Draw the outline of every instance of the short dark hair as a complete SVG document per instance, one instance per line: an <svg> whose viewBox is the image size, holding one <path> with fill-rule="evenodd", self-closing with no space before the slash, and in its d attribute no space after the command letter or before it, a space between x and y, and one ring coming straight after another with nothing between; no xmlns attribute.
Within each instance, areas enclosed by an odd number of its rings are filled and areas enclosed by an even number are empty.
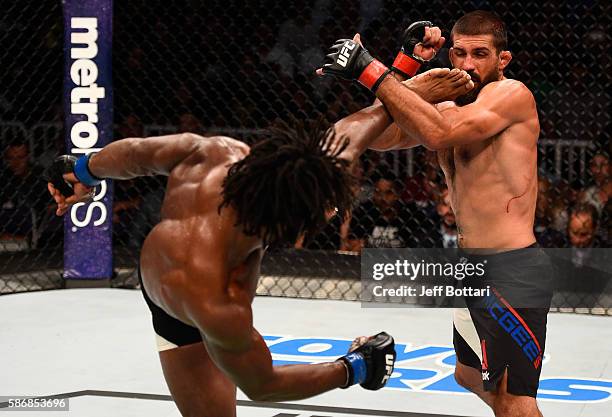
<svg viewBox="0 0 612 417"><path fill-rule="evenodd" d="M571 208L568 218L570 221L572 217L581 214L585 214L591 217L594 229L595 227L596 229L599 221L599 214L596 208L592 204L588 203L578 203ZM569 220L568 223L569 226Z"/></svg>
<svg viewBox="0 0 612 417"><path fill-rule="evenodd" d="M266 244L295 242L301 233L314 234L327 222L327 214L337 208L337 215L344 218L350 209L353 199L351 188L354 178L349 171L349 161L337 157L348 145L348 139L336 137L334 129L320 119L311 123L293 121L291 126L268 129L265 139L253 145L247 157L231 165L223 184L223 201L220 207L231 206L237 211L237 223L241 225L245 234L260 236Z"/></svg>
<svg viewBox="0 0 612 417"><path fill-rule="evenodd" d="M391 183L393 187L397 192L402 191L403 185L399 178L391 168L386 165L382 165L377 168L377 173L373 176L374 184L375 184L382 180L386 181Z"/></svg>
<svg viewBox="0 0 612 417"><path fill-rule="evenodd" d="M493 43L498 53L499 52L507 49L507 36L506 27L503 21L496 14L486 11L478 10L466 14L456 21L452 29L450 38L454 41L455 34L468 35L484 35L488 34L493 35Z"/></svg>
<svg viewBox="0 0 612 417"><path fill-rule="evenodd" d="M592 156L591 161L591 162L598 156L600 156L604 158L609 161L611 159L606 151L598 151Z"/></svg>
<svg viewBox="0 0 612 417"><path fill-rule="evenodd" d="M11 148L16 147L20 147L24 146L29 149L29 144L26 140L22 139L13 139L8 143L6 147L8 148L11 147Z"/></svg>

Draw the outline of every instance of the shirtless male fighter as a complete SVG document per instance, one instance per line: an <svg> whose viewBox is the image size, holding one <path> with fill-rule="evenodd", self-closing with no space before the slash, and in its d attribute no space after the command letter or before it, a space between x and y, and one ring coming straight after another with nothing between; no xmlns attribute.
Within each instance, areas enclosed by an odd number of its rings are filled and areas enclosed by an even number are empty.
<svg viewBox="0 0 612 417"><path fill-rule="evenodd" d="M408 29L404 37L404 45L391 69L372 57L360 42L358 34L352 40L340 39L330 50L325 65L316 72L357 81L371 90L384 105L374 115L382 118L386 110L389 128L368 146L380 150L409 148L420 144L438 152L438 159L445 175L459 231L459 244L462 248L483 249L496 254L487 256L490 263L500 267L490 273L497 291L488 308L456 309L454 317L454 343L458 361L455 373L457 382L478 395L494 410L497 417L520 416L524 417L541 416L535 400L543 356L550 294L551 265L548 257L535 247L533 228L537 191L537 146L539 123L534 96L522 82L504 77L504 70L513 57L507 49L507 37L504 23L494 13L475 11L465 15L456 22L451 33L453 45L449 52L453 67L467 71L476 87L457 99L432 106L396 79L419 64L405 50L418 42L431 52L445 42L440 29L430 24L425 30L425 37L421 41ZM509 288L534 297L538 308L512 308L515 301L521 302L522 297L510 296ZM502 268L512 262L512 272Z"/></svg>
<svg viewBox="0 0 612 417"><path fill-rule="evenodd" d="M235 417L237 385L250 399L270 401L298 400L336 388L359 383L366 389L382 388L392 373L395 355L393 339L385 333L356 339L347 355L334 362L308 365L292 365L273 367L270 353L262 337L253 326L251 305L255 292L265 245L283 241L294 242L301 233L312 231L325 222L330 210L336 209L343 217L353 200L348 164L365 150L365 146L386 129L386 120L369 117L373 109L367 108L336 123L333 130L314 126L271 130L267 138L250 147L240 141L225 137L203 137L188 133L161 137L124 139L111 143L98 153L79 158L59 157L49 175L49 190L58 205L57 214L64 215L72 204L89 199L94 186L104 178L123 179L156 174L169 176L160 222L151 230L142 247L139 272L143 294L152 314L163 372L173 398L183 416ZM435 102L464 93L469 80L465 72L437 69L417 77L405 84L429 101Z"/></svg>

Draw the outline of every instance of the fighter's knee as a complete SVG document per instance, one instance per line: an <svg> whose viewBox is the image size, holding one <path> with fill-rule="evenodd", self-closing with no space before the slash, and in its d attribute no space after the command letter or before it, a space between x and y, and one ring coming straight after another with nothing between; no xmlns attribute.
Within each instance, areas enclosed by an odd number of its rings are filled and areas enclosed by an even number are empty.
<svg viewBox="0 0 612 417"><path fill-rule="evenodd" d="M500 401L495 401L494 405L494 409L495 417L512 417L519 416L521 415L514 412L517 410L513 410L509 403L507 403Z"/></svg>
<svg viewBox="0 0 612 417"><path fill-rule="evenodd" d="M468 379L464 373L460 371L456 368L454 374L455 381L461 386L467 389L471 389L472 385L472 382Z"/></svg>
<svg viewBox="0 0 612 417"><path fill-rule="evenodd" d="M537 407L534 399L523 397L518 397L504 393L496 396L493 409L496 417L527 417L538 416L537 411Z"/></svg>

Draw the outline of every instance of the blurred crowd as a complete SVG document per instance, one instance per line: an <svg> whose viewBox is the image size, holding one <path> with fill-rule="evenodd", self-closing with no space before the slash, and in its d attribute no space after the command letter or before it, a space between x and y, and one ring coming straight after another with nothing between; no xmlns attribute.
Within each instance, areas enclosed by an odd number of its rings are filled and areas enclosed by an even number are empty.
<svg viewBox="0 0 612 417"><path fill-rule="evenodd" d="M457 228L448 192L436 160L435 152L421 150L417 165L417 175L410 177L398 177L389 168L361 163L356 174L361 181L361 188L357 192L359 201L348 219L334 219L320 235L305 237L296 247L353 251L359 252L362 248L439 247L457 247ZM564 180L553 181L543 176L539 177L534 233L540 246L547 248L589 248L610 247L612 234L612 187L609 156L604 153L595 153L589 164L589 178L572 184Z"/></svg>
<svg viewBox="0 0 612 417"><path fill-rule="evenodd" d="M415 155L416 174L412 176L397 175L376 152L367 153L355 167L353 173L359 182L355 190L356 200L351 214L347 219L333 218L324 230L314 236L305 236L296 244L296 248L359 252L362 248L439 247L457 247L457 228L447 189L438 166L435 152L420 149ZM610 247L612 207L612 183L610 179L610 157L600 151L591 157L588 167L588 178L574 185L562 179L554 181L544 176L539 177L534 231L540 246L550 248L577 247ZM23 242L23 246L45 244L50 240L61 241L62 222L54 216L54 209L46 191L46 185L41 178L44 167L33 162L27 142L12 142L4 149L0 174L4 186L0 191L0 241ZM159 212L164 193L164 177L146 177L115 183L113 218L115 243L138 248L146 234L159 220Z"/></svg>

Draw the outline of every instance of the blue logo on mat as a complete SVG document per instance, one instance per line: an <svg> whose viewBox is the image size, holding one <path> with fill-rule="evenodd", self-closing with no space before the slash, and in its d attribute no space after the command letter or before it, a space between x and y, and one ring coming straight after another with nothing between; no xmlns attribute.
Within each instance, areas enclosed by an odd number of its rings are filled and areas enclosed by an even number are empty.
<svg viewBox="0 0 612 417"><path fill-rule="evenodd" d="M385 388L419 392L457 394L469 392L457 384L453 375L456 359L453 346L429 345L415 347L404 344L396 343L397 358L394 371ZM348 351L351 341L342 339L316 338L302 338L268 335L263 337L269 347L276 365L324 362L335 359ZM541 378L538 393L538 399L545 400L579 403L591 403L611 400L612 394L612 380L571 377ZM413 364L418 361L418 365Z"/></svg>

